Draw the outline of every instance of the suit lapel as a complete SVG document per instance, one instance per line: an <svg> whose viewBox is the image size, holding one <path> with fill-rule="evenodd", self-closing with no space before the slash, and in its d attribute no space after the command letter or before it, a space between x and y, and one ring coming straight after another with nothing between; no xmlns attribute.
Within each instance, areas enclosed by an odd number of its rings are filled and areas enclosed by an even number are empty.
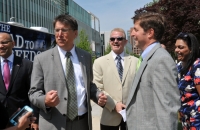
<svg viewBox="0 0 200 130"><path fill-rule="evenodd" d="M0 93L6 94L7 92L4 82L2 74L1 66L0 68L1 72L0 77ZM0 63L1 65L1 60Z"/></svg>
<svg viewBox="0 0 200 130"><path fill-rule="evenodd" d="M85 58L83 53L81 53L81 50L79 48L75 47L75 50L78 58L82 73L83 77L83 79L85 87L86 88L87 88L87 74L86 76L87 73L86 72L86 62L85 64L86 59L87 58ZM86 89L86 93L87 91L87 89Z"/></svg>
<svg viewBox="0 0 200 130"><path fill-rule="evenodd" d="M112 70L114 74L120 83L121 83L121 82L117 69L115 62L111 53L111 51L107 56L107 60L109 67L110 65L112 69L113 68Z"/></svg>
<svg viewBox="0 0 200 130"><path fill-rule="evenodd" d="M66 87L66 81L65 76L61 62L58 50L57 46L55 47L54 48L52 52L52 58L56 67L56 70L58 74L59 75L61 80L65 85Z"/></svg>
<svg viewBox="0 0 200 130"><path fill-rule="evenodd" d="M23 64L22 63L22 58L15 56L14 57L13 66L11 76L10 85L9 83L8 93L10 91L16 78L20 68Z"/></svg>
<svg viewBox="0 0 200 130"><path fill-rule="evenodd" d="M127 108L130 103L133 97L134 97L135 91L139 84L139 82L143 73L145 69L148 64L148 59L149 61L158 48L160 48L160 44L155 44L157 45L153 47L151 51L150 51L146 57L142 62L138 70L134 79L132 87L131 87L129 95L127 101L127 102L126 104Z"/></svg>
<svg viewBox="0 0 200 130"><path fill-rule="evenodd" d="M129 68L131 64L131 59L130 61L131 57L127 54L125 52L124 65L124 69L123 73L122 84L123 84L126 78Z"/></svg>

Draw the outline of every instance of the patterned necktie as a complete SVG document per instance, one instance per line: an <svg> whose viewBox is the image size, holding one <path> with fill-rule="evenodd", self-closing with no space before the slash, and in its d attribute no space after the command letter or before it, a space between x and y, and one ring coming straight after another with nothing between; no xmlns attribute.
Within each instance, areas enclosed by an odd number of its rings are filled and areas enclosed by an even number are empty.
<svg viewBox="0 0 200 130"><path fill-rule="evenodd" d="M6 58L4 61L3 74L4 81L5 85L7 91L9 86L10 80L10 71L8 61Z"/></svg>
<svg viewBox="0 0 200 130"><path fill-rule="evenodd" d="M71 52L67 52L66 55L66 78L67 82L68 94L68 100L67 111L67 115L70 120L73 120L78 114L77 99L76 89L75 82L74 68L72 62L70 58L70 56L72 56Z"/></svg>
<svg viewBox="0 0 200 130"><path fill-rule="evenodd" d="M121 58L118 54L116 58L117 60L117 68L120 79L122 82L123 72L123 68L121 62Z"/></svg>
<svg viewBox="0 0 200 130"><path fill-rule="evenodd" d="M140 55L138 62L137 61L136 72L138 70L140 66L142 61L142 57Z"/></svg>

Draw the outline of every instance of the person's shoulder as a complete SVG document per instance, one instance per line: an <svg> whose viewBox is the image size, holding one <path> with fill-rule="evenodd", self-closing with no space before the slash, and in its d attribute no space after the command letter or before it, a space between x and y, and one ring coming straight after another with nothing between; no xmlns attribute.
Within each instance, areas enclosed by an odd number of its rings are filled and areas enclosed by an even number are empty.
<svg viewBox="0 0 200 130"><path fill-rule="evenodd" d="M129 59L136 61L134 60L138 60L138 57L137 57L133 55L127 55L126 57L125 55L125 59L127 56L127 58L131 58Z"/></svg>
<svg viewBox="0 0 200 130"><path fill-rule="evenodd" d="M30 59L24 58L23 58L19 56L14 55L14 59L16 62L22 64L20 63L27 64L32 64L32 61L28 60Z"/></svg>
<svg viewBox="0 0 200 130"><path fill-rule="evenodd" d="M167 50L161 47L159 48L155 51L154 56L162 58L162 56L167 57L171 57L171 56Z"/></svg>
<svg viewBox="0 0 200 130"><path fill-rule="evenodd" d="M101 62L100 63L105 60L109 58L110 56L110 54L105 54L107 55L104 55L94 60L97 62ZM102 64L103 64L103 63L102 62Z"/></svg>
<svg viewBox="0 0 200 130"><path fill-rule="evenodd" d="M77 52L87 55L92 55L90 53L80 48L77 47L75 48L76 52Z"/></svg>
<svg viewBox="0 0 200 130"><path fill-rule="evenodd" d="M39 54L38 54L34 57L43 57L46 58L44 57L48 56L53 53L53 50L57 48L51 48L51 49L44 51Z"/></svg>

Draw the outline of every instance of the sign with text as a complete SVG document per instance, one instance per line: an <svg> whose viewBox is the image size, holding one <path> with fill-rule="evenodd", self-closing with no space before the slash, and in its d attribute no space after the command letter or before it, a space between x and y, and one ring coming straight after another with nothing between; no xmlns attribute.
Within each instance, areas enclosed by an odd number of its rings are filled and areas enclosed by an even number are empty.
<svg viewBox="0 0 200 130"><path fill-rule="evenodd" d="M26 58L32 61L34 60L34 56L41 53L42 52L51 48L54 46L55 36L52 34L44 32L31 29L12 25L0 22L0 32L4 32L9 33L15 42L15 46L14 46L13 50L16 55L21 57Z"/></svg>

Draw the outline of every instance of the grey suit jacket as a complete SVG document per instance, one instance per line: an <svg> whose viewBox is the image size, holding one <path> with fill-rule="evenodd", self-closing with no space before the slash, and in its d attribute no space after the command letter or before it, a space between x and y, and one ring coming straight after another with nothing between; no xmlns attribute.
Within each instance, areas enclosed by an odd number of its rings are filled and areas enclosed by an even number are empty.
<svg viewBox="0 0 200 130"><path fill-rule="evenodd" d="M31 87L29 93L29 97L31 102L40 109L39 122L39 126L40 130L65 130L66 128L67 103L68 96L68 92L66 84L66 80L62 66L57 46L56 47L40 54L36 56L35 55L32 74L31 81ZM78 48L75 48L80 64L82 71L84 83L86 90L87 103L88 111L88 123L89 129L92 130L92 124L90 98L97 102L97 96L99 93L96 87L92 82L93 78L92 66L91 55L88 53ZM45 101L44 103L46 91L47 92L51 90L57 90L60 101L60 103L55 107L51 107L49 111L45 106Z"/></svg>
<svg viewBox="0 0 200 130"><path fill-rule="evenodd" d="M149 53L146 58L142 61L141 65L136 75L131 89L126 103L127 107L127 125L129 130L176 130L178 122L177 112L180 107L179 97L179 93L177 85L177 72L175 63L167 51L160 46L158 43Z"/></svg>
<svg viewBox="0 0 200 130"><path fill-rule="evenodd" d="M97 86L100 89L105 92L108 96L107 102L103 110L101 118L101 124L109 126L118 126L122 120L122 116L115 110L115 107L117 102L121 102L125 104L127 99L129 90L132 84L136 71L136 67L138 59L136 57L125 54L124 59L124 68L122 82L119 77L119 76L115 62L111 53L108 54L95 60L93 67L94 78L94 82Z"/></svg>

